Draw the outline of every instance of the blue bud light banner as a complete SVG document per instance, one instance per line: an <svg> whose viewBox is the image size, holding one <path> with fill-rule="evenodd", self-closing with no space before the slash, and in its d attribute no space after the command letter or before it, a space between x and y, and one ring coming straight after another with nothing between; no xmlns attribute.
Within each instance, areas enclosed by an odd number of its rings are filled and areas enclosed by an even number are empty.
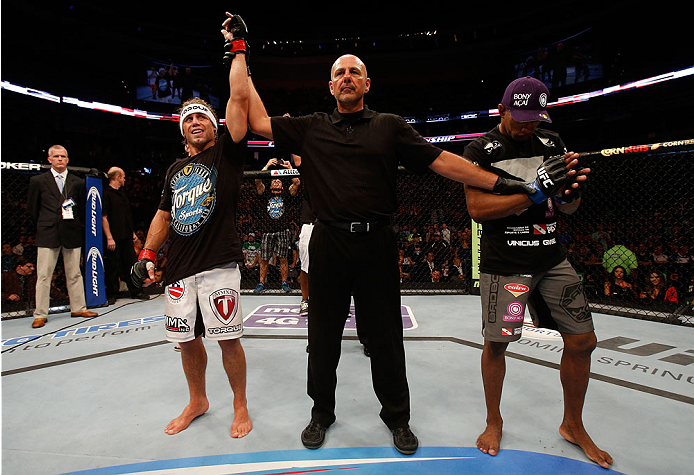
<svg viewBox="0 0 694 475"><path fill-rule="evenodd" d="M103 250L102 209L102 195L103 187L101 178L86 176L87 199L85 210L85 254L84 265L85 293L87 307L91 307L106 304L107 300L105 289L105 280Z"/></svg>

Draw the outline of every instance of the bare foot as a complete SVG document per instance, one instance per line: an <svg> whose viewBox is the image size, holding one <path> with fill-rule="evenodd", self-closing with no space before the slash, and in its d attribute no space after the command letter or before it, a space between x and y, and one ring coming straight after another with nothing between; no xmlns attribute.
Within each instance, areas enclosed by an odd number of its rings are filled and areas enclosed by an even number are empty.
<svg viewBox="0 0 694 475"><path fill-rule="evenodd" d="M235 407L234 415L234 419L232 424L230 433L231 437L236 438L241 438L246 436L252 429L252 423L248 413L247 407L245 405L241 406Z"/></svg>
<svg viewBox="0 0 694 475"><path fill-rule="evenodd" d="M492 423L488 423L486 429L477 439L477 448L484 453L494 456L497 455L500 448L500 443L502 436L502 424Z"/></svg>
<svg viewBox="0 0 694 475"><path fill-rule="evenodd" d="M170 422L165 429L165 432L170 435L173 435L185 430L192 421L206 412L210 406L206 399L198 404L190 404L186 406L181 414Z"/></svg>
<svg viewBox="0 0 694 475"><path fill-rule="evenodd" d="M588 458L604 468L608 468L613 462L612 457L606 452L598 448L587 433L584 428L573 430L563 423L559 429L560 435L568 441L580 447L584 452Z"/></svg>

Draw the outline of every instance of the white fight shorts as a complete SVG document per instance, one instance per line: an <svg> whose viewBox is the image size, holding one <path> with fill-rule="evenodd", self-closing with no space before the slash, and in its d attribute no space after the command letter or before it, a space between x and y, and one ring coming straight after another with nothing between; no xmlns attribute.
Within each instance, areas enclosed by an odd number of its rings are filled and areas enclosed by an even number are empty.
<svg viewBox="0 0 694 475"><path fill-rule="evenodd" d="M167 286L165 292L165 323L167 340L173 342L189 342L204 333L205 337L212 340L220 340L240 338L243 334L243 317L240 300L240 273L237 264L233 263L211 269L185 278Z"/></svg>

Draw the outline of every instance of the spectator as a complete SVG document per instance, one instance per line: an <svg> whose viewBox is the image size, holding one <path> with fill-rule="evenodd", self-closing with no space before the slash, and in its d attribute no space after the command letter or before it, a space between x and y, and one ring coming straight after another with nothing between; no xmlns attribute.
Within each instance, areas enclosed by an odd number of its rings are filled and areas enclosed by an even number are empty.
<svg viewBox="0 0 694 475"><path fill-rule="evenodd" d="M597 225L597 230L594 231L590 236L593 241L602 244L603 247L606 248L610 239L610 234L605 230L605 226L602 222Z"/></svg>
<svg viewBox="0 0 694 475"><path fill-rule="evenodd" d="M677 253L671 257L671 262L675 264L690 264L694 261L692 261L691 249L690 245L686 244L682 244L678 246Z"/></svg>
<svg viewBox="0 0 694 475"><path fill-rule="evenodd" d="M693 272L694 262L690 250L690 245L683 243L673 247L674 251L669 258L669 264L668 268L672 274L672 272L678 272L682 282L691 280Z"/></svg>
<svg viewBox="0 0 694 475"><path fill-rule="evenodd" d="M145 238L144 233L142 230L138 230L135 234L136 234L136 238L134 241L133 245L136 255L139 255L140 251L143 249Z"/></svg>
<svg viewBox="0 0 694 475"><path fill-rule="evenodd" d="M604 295L606 296L615 298L621 300L631 300L634 296L634 289L632 284L627 281L626 269L621 266L615 266L612 271L610 276L604 285Z"/></svg>
<svg viewBox="0 0 694 475"><path fill-rule="evenodd" d="M13 253L18 256L19 256L23 255L25 242L26 242L26 236L24 235L20 235L18 239L18 241L13 248Z"/></svg>
<svg viewBox="0 0 694 475"><path fill-rule="evenodd" d="M638 266L642 268L646 268L651 266L653 262L653 253L649 251L645 243L641 242L638 246L636 252L635 251Z"/></svg>
<svg viewBox="0 0 694 475"><path fill-rule="evenodd" d="M472 256L472 235L470 227L466 227L462 230L458 230L457 237L455 244L454 255L460 258L461 262L466 265L470 264Z"/></svg>
<svg viewBox="0 0 694 475"><path fill-rule="evenodd" d="M654 265L668 264L669 260L669 256L663 252L663 246L658 244L652 254L652 261Z"/></svg>
<svg viewBox="0 0 694 475"><path fill-rule="evenodd" d="M680 296L685 296L688 292L688 285L686 281L682 277L678 270L674 270L669 273L668 279L669 281L667 285L671 286L677 294L678 298L678 303Z"/></svg>
<svg viewBox="0 0 694 475"><path fill-rule="evenodd" d="M25 257L21 256L17 258L14 270L2 272L1 292L2 298L2 306L4 311L15 311L28 308L30 303L35 299L36 281L36 277L34 273L35 268L34 264Z"/></svg>
<svg viewBox="0 0 694 475"><path fill-rule="evenodd" d="M442 235L440 231L434 231L432 239L428 244L427 251L433 254L435 265L440 268L446 266L448 266L450 258L450 246L446 241L442 239Z"/></svg>
<svg viewBox="0 0 694 475"><path fill-rule="evenodd" d="M442 276L442 272L440 268L434 268L431 273L431 282L433 283L437 283L441 282Z"/></svg>
<svg viewBox="0 0 694 475"><path fill-rule="evenodd" d="M631 276L633 271L634 271L639 267L635 253L630 250L625 246L620 244L615 244L605 252L602 258L602 266L604 267L608 274L612 274L615 267L621 266L625 272L627 276Z"/></svg>
<svg viewBox="0 0 694 475"><path fill-rule="evenodd" d="M460 282L465 282L467 279L467 270L463 261L457 256L452 259L453 260L449 270L449 281Z"/></svg>
<svg viewBox="0 0 694 475"><path fill-rule="evenodd" d="M23 256L30 260L35 262L37 254L37 248L34 235L27 235L24 246Z"/></svg>
<svg viewBox="0 0 694 475"><path fill-rule="evenodd" d="M447 243L449 246L451 243L451 231L447 224L448 223L442 223L442 226L441 233L443 241Z"/></svg>
<svg viewBox="0 0 694 475"><path fill-rule="evenodd" d="M668 284L664 276L661 272L654 270L649 273L649 282L647 283L643 292L641 292L640 297L644 303L656 302L667 302L678 303L678 296L677 291L674 286Z"/></svg>
<svg viewBox="0 0 694 475"><path fill-rule="evenodd" d="M259 293L265 291L269 262L272 257L279 261L279 266L282 289L286 292L291 292L291 288L288 283L288 258L290 250L290 236L289 227L291 218L290 209L290 197L296 196L300 185L300 180L294 177L286 195L284 188L283 181L276 178L271 180L269 190L261 180L255 180L257 194L261 197L259 215L265 215L268 219L264 223L267 227L263 232L261 244L259 282L253 293ZM263 170L268 170L273 167L279 166L285 169L293 169L290 161L273 158L268 161Z"/></svg>
<svg viewBox="0 0 694 475"><path fill-rule="evenodd" d="M308 275L310 259L308 250L311 236L316 220L315 215L311 208L308 193L305 189L302 195L302 200L300 216L301 227L297 244L300 264L299 282L301 288L302 298L300 302L300 316L308 317L309 313L309 298L310 296L308 284ZM297 155L293 155L295 165L299 168L301 167L301 157Z"/></svg>
<svg viewBox="0 0 694 475"><path fill-rule="evenodd" d="M3 243L2 246L2 259L1 268L2 272L12 271L15 267L15 263L17 256L13 252L12 247L10 243Z"/></svg>
<svg viewBox="0 0 694 475"><path fill-rule="evenodd" d="M244 261L244 271L242 274L244 278L255 281L258 277L260 247L260 243L255 240L255 233L252 232L247 235L247 239L245 240L243 245Z"/></svg>
<svg viewBox="0 0 694 475"><path fill-rule="evenodd" d="M425 253L420 242L417 239L410 248L409 253L406 253L406 257L408 257L412 263L412 265L416 266L424 261L425 257Z"/></svg>
<svg viewBox="0 0 694 475"><path fill-rule="evenodd" d="M439 268L436 261L434 253L430 251L426 253L424 260L419 267L418 277L418 281L425 282L430 282L432 274L435 269Z"/></svg>
<svg viewBox="0 0 694 475"><path fill-rule="evenodd" d="M407 254L405 249L399 249L399 258L398 260L400 269L401 281L408 281L411 279L411 275L413 268L413 263L411 259Z"/></svg>
<svg viewBox="0 0 694 475"><path fill-rule="evenodd" d="M553 88L561 86L566 86L567 70L569 63L569 54L566 50L565 46L563 42L559 42L554 49L549 55L547 59L551 66L552 79L551 83Z"/></svg>
<svg viewBox="0 0 694 475"><path fill-rule="evenodd" d="M157 69L153 64L147 72L147 82L151 90L152 94L152 99L157 100L157 82L158 74Z"/></svg>

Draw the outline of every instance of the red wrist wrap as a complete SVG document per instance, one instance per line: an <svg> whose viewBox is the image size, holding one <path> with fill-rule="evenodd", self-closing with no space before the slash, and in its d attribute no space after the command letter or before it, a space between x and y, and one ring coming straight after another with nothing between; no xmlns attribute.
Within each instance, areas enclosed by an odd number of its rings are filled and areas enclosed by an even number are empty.
<svg viewBox="0 0 694 475"><path fill-rule="evenodd" d="M147 259L153 262L157 261L156 260L156 252L150 249L142 249L139 254L138 259Z"/></svg>
<svg viewBox="0 0 694 475"><path fill-rule="evenodd" d="M245 53L247 48L246 49L246 44L245 40L241 39L231 40L232 47L230 52L239 53L237 52Z"/></svg>

